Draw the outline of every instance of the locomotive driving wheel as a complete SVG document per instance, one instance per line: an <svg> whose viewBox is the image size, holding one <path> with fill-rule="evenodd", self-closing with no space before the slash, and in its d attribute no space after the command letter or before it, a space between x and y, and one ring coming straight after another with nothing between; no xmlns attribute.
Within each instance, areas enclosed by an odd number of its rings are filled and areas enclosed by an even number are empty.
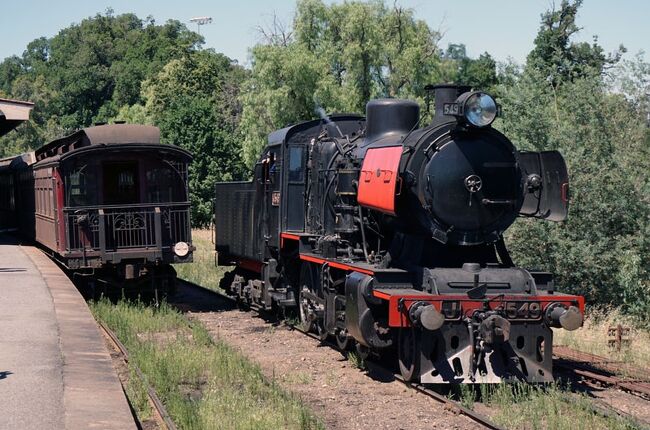
<svg viewBox="0 0 650 430"><path fill-rule="evenodd" d="M320 279L319 266L305 262L301 265L299 288L299 301L300 325L301 329L306 332L313 331L323 340L328 336L324 329L322 319L319 315L323 313L323 305L318 303L320 296Z"/></svg>
<svg viewBox="0 0 650 430"><path fill-rule="evenodd" d="M314 319L312 310L310 309L310 305L305 293L302 289L299 294L299 309L300 325L300 329L306 332L311 331L314 327Z"/></svg>
<svg viewBox="0 0 650 430"><path fill-rule="evenodd" d="M416 381L419 377L419 368L420 360L419 361L420 346L419 337L414 328L403 328L399 330L398 341L398 359L400 372L405 381Z"/></svg>

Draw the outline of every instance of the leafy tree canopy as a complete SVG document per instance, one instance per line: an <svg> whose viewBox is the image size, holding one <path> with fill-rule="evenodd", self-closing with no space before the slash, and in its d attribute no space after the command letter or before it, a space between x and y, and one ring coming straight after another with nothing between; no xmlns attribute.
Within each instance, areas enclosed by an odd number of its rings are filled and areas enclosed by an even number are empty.
<svg viewBox="0 0 650 430"><path fill-rule="evenodd" d="M517 263L530 267L540 267L557 275L557 282L562 290L585 295L590 303L623 304L629 312L645 318L650 310L649 290L650 266L650 205L649 190L650 152L647 142L647 129L644 110L639 108L642 97L614 92L605 84L604 71L618 60L616 55L605 56L600 45L575 44L570 37L579 30L574 21L580 2L563 1L560 10L545 13L535 44L522 73L515 68L507 68L499 89L504 116L499 126L520 149L539 150L558 149L566 159L571 180L571 203L568 221L560 224L521 219L508 231L509 244ZM621 80L635 93L633 83L647 82L650 70L638 63L628 69Z"/></svg>
<svg viewBox="0 0 650 430"><path fill-rule="evenodd" d="M397 6L389 7L382 1L361 2L356 1L327 5L321 0L298 0L292 33L275 22L272 28L263 32L266 43L255 46L252 50L253 67L250 79L246 83L243 92L243 106L242 129L246 139L244 143L245 160L250 165L254 162L264 144L267 133L295 121L316 118L319 108L326 111L363 112L368 99L380 97L403 97L424 101L424 86L440 79L441 59L437 44L440 36L423 21L416 19L412 10Z"/></svg>
<svg viewBox="0 0 650 430"><path fill-rule="evenodd" d="M587 76L595 71L599 74L606 68L618 62L626 49L621 45L618 51L612 54L606 55L603 49L597 42L596 36L592 44L585 42L575 42L571 38L582 29L576 24L577 13L583 0L562 0L559 10L553 9L542 14L540 28L534 42L534 47L527 57L527 67L538 71L555 85L578 78Z"/></svg>
<svg viewBox="0 0 650 430"><path fill-rule="evenodd" d="M244 68L232 64L229 58L209 50L203 50L170 62L156 75L144 83L143 95L146 100L145 107L134 105L122 114L144 115L160 127L163 142L181 146L195 155L189 174L193 224L205 226L210 222L212 211L211 203L214 196L214 184L218 181L241 179L244 173L240 155L241 141L238 129L241 107L238 99L240 86L245 74Z"/></svg>
<svg viewBox="0 0 650 430"><path fill-rule="evenodd" d="M99 14L63 29L51 39L39 38L29 43L21 58L13 55L0 63L0 91L14 98L36 102L31 123L12 136L12 145L2 145L4 152L35 148L65 132L89 125L96 121L105 121L116 114L122 106L141 102L141 82L159 72L170 60L196 51L204 41L199 35L190 31L179 21L169 21L162 25L157 25L151 16L144 21L132 14L114 15L110 9L104 14Z"/></svg>

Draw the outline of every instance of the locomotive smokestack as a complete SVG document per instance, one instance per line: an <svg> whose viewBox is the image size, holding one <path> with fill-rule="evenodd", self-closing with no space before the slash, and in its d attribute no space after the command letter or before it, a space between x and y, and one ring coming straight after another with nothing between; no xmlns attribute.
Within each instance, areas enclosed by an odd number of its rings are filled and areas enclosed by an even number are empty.
<svg viewBox="0 0 650 430"><path fill-rule="evenodd" d="M424 88L428 91L433 91L435 102L435 114L433 118L433 123L445 121L456 117L450 115L445 115L443 112L443 105L446 103L454 103L459 96L464 93L471 90L471 87L467 86L450 84L440 84L438 85L429 85Z"/></svg>
<svg viewBox="0 0 650 430"><path fill-rule="evenodd" d="M415 102L409 100L393 99L377 99L369 102L366 107L366 134L368 142L372 142L387 136L405 135L409 133L417 123L419 119L419 105Z"/></svg>

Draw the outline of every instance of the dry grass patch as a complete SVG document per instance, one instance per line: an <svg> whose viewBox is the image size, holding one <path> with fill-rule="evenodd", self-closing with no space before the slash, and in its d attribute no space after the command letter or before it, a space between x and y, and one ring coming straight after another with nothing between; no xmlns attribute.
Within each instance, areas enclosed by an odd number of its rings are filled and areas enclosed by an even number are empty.
<svg viewBox="0 0 650 430"><path fill-rule="evenodd" d="M462 385L457 388L456 397L463 405L471 409L475 407L478 398L494 423L509 429L541 429L592 430L623 430L640 428L636 424L624 419L615 417L604 417L594 412L592 401L585 395L573 393L567 388L558 383L543 385L523 383L511 384L482 384L478 386Z"/></svg>
<svg viewBox="0 0 650 430"><path fill-rule="evenodd" d="M567 346L574 349L642 367L649 367L650 359L650 333L645 330L636 328L634 319L622 314L618 309L601 310L595 309L587 309L587 317L583 327L572 332L560 329L554 329L554 344ZM608 327L616 327L617 323L630 328L629 338L630 344L622 347L620 352L608 346Z"/></svg>

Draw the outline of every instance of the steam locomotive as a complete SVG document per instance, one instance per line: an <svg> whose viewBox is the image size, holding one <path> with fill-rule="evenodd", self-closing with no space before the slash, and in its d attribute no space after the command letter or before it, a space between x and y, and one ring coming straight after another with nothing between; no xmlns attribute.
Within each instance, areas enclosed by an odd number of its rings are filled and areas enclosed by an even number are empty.
<svg viewBox="0 0 650 430"><path fill-rule="evenodd" d="M552 381L552 328L578 329L584 318L584 298L555 292L552 274L516 267L504 243L503 233L519 215L560 222L566 218L568 209L568 174L563 158L558 152L519 152L508 138L491 126L500 109L491 95L462 86L440 85L427 88L434 93L435 114L431 123L422 127L419 105L413 101L392 99L373 100L367 104L366 116L340 115L300 123L271 133L251 182L216 183L214 222L218 264L236 266L221 282L224 288L244 302L271 309L297 312L303 327L324 337L333 336L341 349L355 347L360 354L394 354L404 379L430 383L474 383L522 380L533 382Z"/></svg>
<svg viewBox="0 0 650 430"><path fill-rule="evenodd" d="M164 293L173 291L176 275L171 263L191 262L194 248L191 241L190 210L187 172L192 155L178 146L160 144L160 133L157 127L118 123L85 128L65 137L53 141L32 152L0 160L0 228L17 230L24 236L37 242L71 272L80 285L109 292L117 287L139 291L158 290Z"/></svg>

